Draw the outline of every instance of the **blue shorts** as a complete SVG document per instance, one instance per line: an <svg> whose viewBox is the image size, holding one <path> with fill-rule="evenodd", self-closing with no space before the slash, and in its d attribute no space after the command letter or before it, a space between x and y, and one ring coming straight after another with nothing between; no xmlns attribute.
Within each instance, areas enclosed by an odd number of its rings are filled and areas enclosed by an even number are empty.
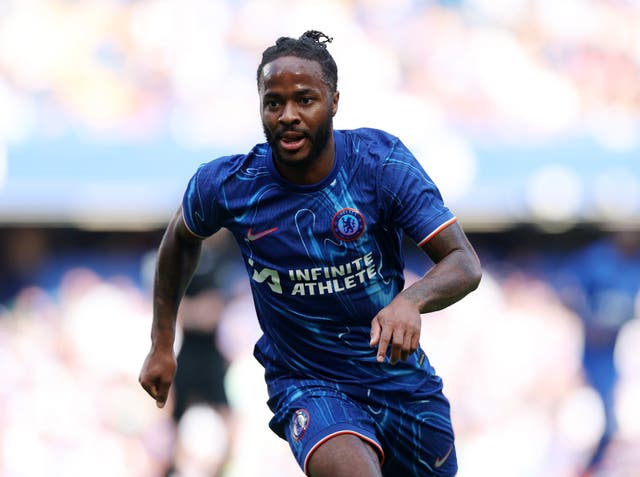
<svg viewBox="0 0 640 477"><path fill-rule="evenodd" d="M278 379L277 386L285 397L278 400L278 407L274 409L275 399L269 400L275 415L270 422L271 430L288 441L298 463L307 475L309 458L319 446L330 438L343 434L354 434L370 444L378 453L385 477L435 476L440 477L454 476L457 471L457 463L449 402L441 391L424 393L419 390L410 393L378 392L372 389L333 383L320 380L290 380Z"/></svg>

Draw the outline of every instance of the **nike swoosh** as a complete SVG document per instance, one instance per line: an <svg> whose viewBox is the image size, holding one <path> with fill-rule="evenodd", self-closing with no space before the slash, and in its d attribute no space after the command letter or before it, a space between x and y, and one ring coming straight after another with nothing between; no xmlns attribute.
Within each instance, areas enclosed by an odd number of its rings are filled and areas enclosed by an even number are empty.
<svg viewBox="0 0 640 477"><path fill-rule="evenodd" d="M266 236L278 230L278 227L273 227L275 228L268 229L257 233L253 233L252 228L249 228L249 229L246 236L247 240L252 241L254 241Z"/></svg>
<svg viewBox="0 0 640 477"><path fill-rule="evenodd" d="M436 469L437 468L441 467L449 457L453 449L453 444L451 444L447 452L444 456L436 458L434 465Z"/></svg>

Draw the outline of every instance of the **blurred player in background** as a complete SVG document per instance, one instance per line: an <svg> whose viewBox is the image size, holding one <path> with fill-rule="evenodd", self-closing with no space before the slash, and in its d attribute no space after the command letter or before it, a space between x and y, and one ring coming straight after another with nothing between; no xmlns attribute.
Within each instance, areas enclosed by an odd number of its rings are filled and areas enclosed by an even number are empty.
<svg viewBox="0 0 640 477"><path fill-rule="evenodd" d="M457 471L453 428L442 382L419 345L421 314L445 308L477 288L482 273L479 260L453 213L445 205L436 186L398 137L373 129L333 130L333 117L338 109L337 67L326 45L332 40L318 31L308 31L299 38L281 38L264 52L257 74L262 124L268 142L256 145L249 153L219 158L201 166L189 182L181 207L168 226L159 249L155 279L152 345L140 373L140 383L161 407L165 404L176 367L173 350L177 309L197 263L203 240L223 227L231 231L240 247L249 277L262 335L253 352L264 368L273 418L269 427L288 443L302 470L315 477L392 476L453 476ZM434 264L421 278L404 290L402 239L404 233L423 249ZM385 98L371 98L383 107Z"/></svg>
<svg viewBox="0 0 640 477"><path fill-rule="evenodd" d="M622 231L596 241L575 253L569 260L560 293L565 303L580 316L584 327L584 345L582 361L586 380L598 394L603 405L604 417L604 428L600 439L586 466L584 477L591 475L599 469L617 429L615 410L615 393L618 376L615 360L615 350L618 336L622 327L636 316L636 305L640 288L640 233L633 231Z"/></svg>
<svg viewBox="0 0 640 477"><path fill-rule="evenodd" d="M198 475L217 477L222 475L229 458L233 442L233 418L224 383L229 363L218 346L218 328L224 307L234 292L234 285L237 281L237 257L229 245L229 234L220 233L205 241L197 267L181 301L177 318L181 333L172 397L172 416L176 431L173 458L167 476L191 475L190 471L197 467ZM216 446L198 444L198 450L190 450L191 438L187 435L193 428L182 418L191 414L208 417L211 422L223 424L217 427ZM211 407L207 411L203 406ZM194 458L195 453L199 458Z"/></svg>

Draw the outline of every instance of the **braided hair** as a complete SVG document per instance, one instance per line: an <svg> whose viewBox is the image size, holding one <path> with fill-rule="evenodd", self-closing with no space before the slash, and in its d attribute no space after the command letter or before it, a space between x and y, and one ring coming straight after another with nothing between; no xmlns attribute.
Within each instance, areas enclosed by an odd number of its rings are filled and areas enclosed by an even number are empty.
<svg viewBox="0 0 640 477"><path fill-rule="evenodd" d="M267 48L262 55L262 60L257 70L257 82L259 88L263 67L267 64L281 57L288 56L292 56L318 62L321 67L323 74L323 79L330 87L332 92L337 92L337 65L328 50L326 44L331 42L334 38L329 37L323 33L315 30L308 30L297 39L286 37L280 37L275 44Z"/></svg>

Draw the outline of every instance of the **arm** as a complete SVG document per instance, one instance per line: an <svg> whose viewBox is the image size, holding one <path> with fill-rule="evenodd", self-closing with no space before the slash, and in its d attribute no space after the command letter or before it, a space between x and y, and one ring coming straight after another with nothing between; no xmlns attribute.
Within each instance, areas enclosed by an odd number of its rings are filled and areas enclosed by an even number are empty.
<svg viewBox="0 0 640 477"><path fill-rule="evenodd" d="M144 362L139 378L140 385L156 400L158 407L163 407L167 399L171 383L174 377L177 365L173 349L174 342L177 311L185 290L197 266L202 246L202 239L192 234L183 222L181 209L179 209L169 223L159 246L154 282L153 297L153 319L151 331L151 348Z"/></svg>
<svg viewBox="0 0 640 477"><path fill-rule="evenodd" d="M371 346L378 346L378 362L384 362L387 349L391 343L390 363L395 364L399 358L406 360L410 354L416 351L419 343L421 323L421 314L442 309L458 301L478 287L482 274L480 262L472 246L458 223L453 223L443 230L422 247L435 264L422 278L396 296L389 305L382 309L372 320L371 337Z"/></svg>

